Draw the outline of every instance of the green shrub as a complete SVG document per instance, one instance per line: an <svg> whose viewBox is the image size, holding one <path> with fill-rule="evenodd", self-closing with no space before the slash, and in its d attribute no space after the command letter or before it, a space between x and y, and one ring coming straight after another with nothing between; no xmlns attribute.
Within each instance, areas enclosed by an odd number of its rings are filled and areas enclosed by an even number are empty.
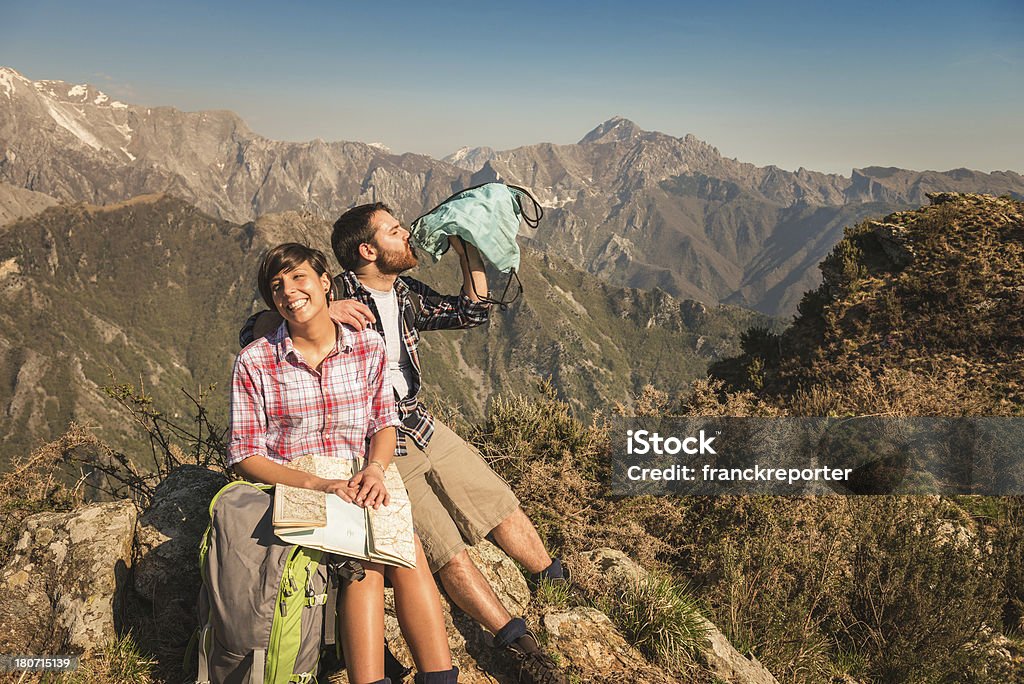
<svg viewBox="0 0 1024 684"><path fill-rule="evenodd" d="M684 533L677 538L681 551L677 561L684 574L694 578L701 598L709 605L712 620L741 652L752 652L781 682L819 682L831 668L829 616L834 614L843 599L843 582L846 568L844 552L851 522L844 499L837 497L814 497L798 498L745 496L683 499L676 505L685 508Z"/></svg>
<svg viewBox="0 0 1024 684"><path fill-rule="evenodd" d="M1004 601L1002 620L1004 628L1008 633L1020 636L1024 633L1024 497L1014 496L1001 499L1004 504L994 536L993 547L1005 558Z"/></svg>
<svg viewBox="0 0 1024 684"><path fill-rule="evenodd" d="M678 670L690 663L706 638L705 622L692 595L687 588L664 576L653 575L628 586L604 606L606 613L633 644L651 660L669 669Z"/></svg>
<svg viewBox="0 0 1024 684"><path fill-rule="evenodd" d="M847 610L842 616L841 647L854 650L866 659L868 675L884 682L962 681L963 673L971 671L977 657L972 646L983 637L987 625L998 625L1001 607L1002 571L989 553L983 551L970 528L945 519L947 504L936 498L910 497L876 497L854 501L854 515L859 522L854 540Z"/></svg>
<svg viewBox="0 0 1024 684"><path fill-rule="evenodd" d="M16 536L26 516L45 511L69 511L84 501L83 487L74 486L74 481L63 469L63 465L71 454L81 454L91 452L103 446L95 436L73 422L63 436L41 447L23 459L15 460L10 471L0 476L0 557L7 558L16 541Z"/></svg>

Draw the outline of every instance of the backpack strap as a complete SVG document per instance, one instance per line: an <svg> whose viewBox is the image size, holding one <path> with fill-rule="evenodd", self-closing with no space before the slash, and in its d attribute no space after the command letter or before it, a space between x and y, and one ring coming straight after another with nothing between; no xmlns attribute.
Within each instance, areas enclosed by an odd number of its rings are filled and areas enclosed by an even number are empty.
<svg viewBox="0 0 1024 684"><path fill-rule="evenodd" d="M210 684L209 666L208 659L208 643L210 627L208 624L202 628L198 638L198 665L197 684Z"/></svg>
<svg viewBox="0 0 1024 684"><path fill-rule="evenodd" d="M266 649L261 648L253 650L253 664L250 673L249 684L264 684L265 679L266 657Z"/></svg>
<svg viewBox="0 0 1024 684"><path fill-rule="evenodd" d="M336 643L337 615L337 600L339 592L337 581L334 572L328 572L328 578L327 597L325 609L324 634L324 645L333 647Z"/></svg>

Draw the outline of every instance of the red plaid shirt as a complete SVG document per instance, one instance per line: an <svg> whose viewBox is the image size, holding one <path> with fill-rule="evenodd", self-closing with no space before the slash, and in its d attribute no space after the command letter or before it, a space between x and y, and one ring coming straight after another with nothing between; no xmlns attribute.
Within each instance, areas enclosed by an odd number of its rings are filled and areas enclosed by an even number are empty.
<svg viewBox="0 0 1024 684"><path fill-rule="evenodd" d="M369 329L359 332L345 326L338 326L339 334L335 349L324 359L319 372L307 365L292 343L285 322L276 332L253 342L240 352L233 369L231 407L231 435L228 447L228 464L233 465L252 455L261 455L280 464L306 454L330 455L345 458L363 457L367 451L369 437L383 428L400 425L391 384L388 378L386 349L379 334Z"/></svg>

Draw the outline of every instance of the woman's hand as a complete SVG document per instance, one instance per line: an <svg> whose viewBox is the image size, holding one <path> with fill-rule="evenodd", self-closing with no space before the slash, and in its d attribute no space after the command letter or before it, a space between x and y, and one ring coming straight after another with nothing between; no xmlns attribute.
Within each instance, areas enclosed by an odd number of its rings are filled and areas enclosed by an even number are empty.
<svg viewBox="0 0 1024 684"><path fill-rule="evenodd" d="M316 488L327 493L334 493L345 501L350 503L354 502L358 490L358 486L353 484L354 480L336 479L326 479L320 478L320 482Z"/></svg>
<svg viewBox="0 0 1024 684"><path fill-rule="evenodd" d="M358 492L355 497L355 503L360 506L378 508L382 505L387 506L391 500L385 484L383 472L375 465L369 463L366 468L355 474L349 482L351 487L358 487Z"/></svg>

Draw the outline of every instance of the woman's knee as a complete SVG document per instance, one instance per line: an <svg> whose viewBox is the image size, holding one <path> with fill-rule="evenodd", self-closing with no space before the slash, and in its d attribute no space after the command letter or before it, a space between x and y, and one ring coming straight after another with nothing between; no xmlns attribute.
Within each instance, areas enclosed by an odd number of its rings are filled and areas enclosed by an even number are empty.
<svg viewBox="0 0 1024 684"><path fill-rule="evenodd" d="M358 594L362 594L368 592L374 592L383 595L384 583L384 565L369 563L363 563L365 575L361 580L355 581L349 581L345 583L344 588L345 593L354 592Z"/></svg>

